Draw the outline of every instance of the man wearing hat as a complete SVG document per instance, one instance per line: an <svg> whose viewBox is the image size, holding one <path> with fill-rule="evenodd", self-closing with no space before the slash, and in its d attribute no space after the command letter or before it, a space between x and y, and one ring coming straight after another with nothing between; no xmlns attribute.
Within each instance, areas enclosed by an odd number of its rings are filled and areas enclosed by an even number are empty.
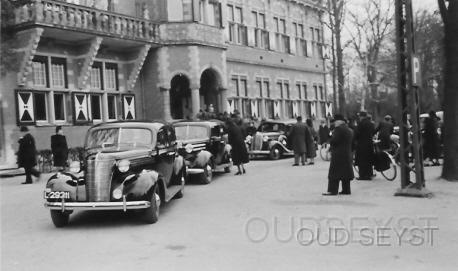
<svg viewBox="0 0 458 271"><path fill-rule="evenodd" d="M354 134L355 146L356 146L355 155L355 162L358 167L359 176L358 180L371 180L373 176L374 150L373 141L373 137L375 133L375 128L369 117L366 112L359 112L360 122L357 127Z"/></svg>
<svg viewBox="0 0 458 271"><path fill-rule="evenodd" d="M326 193L322 194L326 196L338 195L339 182L342 182L342 190L339 194L351 195L350 181L354 179L353 167L352 166L352 147L353 133L351 129L349 129L343 116L337 113L334 117L334 128L330 143L331 158L328 176L328 188Z"/></svg>
<svg viewBox="0 0 458 271"><path fill-rule="evenodd" d="M389 114L384 117L384 120L380 122L375 132L378 133L378 139L380 140L379 147L383 150L387 150L391 148L391 141L390 137L394 132L394 126L392 122L392 118Z"/></svg>
<svg viewBox="0 0 458 271"><path fill-rule="evenodd" d="M36 177L40 177L40 172L33 168L37 165L36 159L36 155L37 151L35 145L35 141L33 137L29 132L28 128L25 125L20 128L21 135L22 135L18 142L19 144L19 148L17 154L18 162L18 167L23 167L25 171L26 176L26 180L21 184L32 184L32 175Z"/></svg>

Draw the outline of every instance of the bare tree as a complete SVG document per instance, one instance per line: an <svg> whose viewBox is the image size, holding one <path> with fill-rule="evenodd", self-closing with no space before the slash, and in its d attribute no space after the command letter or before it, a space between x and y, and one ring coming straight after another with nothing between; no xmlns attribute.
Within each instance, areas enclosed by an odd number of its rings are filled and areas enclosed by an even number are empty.
<svg viewBox="0 0 458 271"><path fill-rule="evenodd" d="M345 115L346 111L345 109L346 105L344 89L345 81L343 69L343 48L341 40L342 30L344 18L346 0L328 0L327 5L328 12L329 16L329 23L326 23L326 26L330 29L332 37L331 40L332 62L332 70L333 96L334 110L344 115ZM338 96L338 102L336 101ZM336 82L336 77L337 79L337 85Z"/></svg>
<svg viewBox="0 0 458 271"><path fill-rule="evenodd" d="M387 4L385 0L369 0L363 4L363 12L357 13L349 11L350 19L352 27L349 31L351 36L351 44L358 57L365 67L365 72L370 92L371 103L369 105L373 112L375 118L379 118L378 101L378 86L379 82L378 77L379 73L378 69L380 57L383 50L384 42L391 33L394 14L392 8L394 5L394 0L390 0ZM364 100L365 95L362 96Z"/></svg>
<svg viewBox="0 0 458 271"><path fill-rule="evenodd" d="M444 112L444 163L442 173L442 178L452 181L458 181L458 94L458 34L458 0L448 0L448 6L445 0L438 0L439 8L444 23L445 35L444 41L445 53L444 91L444 100L443 104Z"/></svg>

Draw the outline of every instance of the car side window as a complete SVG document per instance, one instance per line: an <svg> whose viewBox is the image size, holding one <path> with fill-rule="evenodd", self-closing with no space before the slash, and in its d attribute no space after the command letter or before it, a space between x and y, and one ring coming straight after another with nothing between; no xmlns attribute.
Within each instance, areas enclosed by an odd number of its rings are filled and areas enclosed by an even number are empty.
<svg viewBox="0 0 458 271"><path fill-rule="evenodd" d="M172 145L174 144L176 140L176 136L174 128L170 126L167 130L169 131L167 132L169 144Z"/></svg>
<svg viewBox="0 0 458 271"><path fill-rule="evenodd" d="M164 127L160 129L157 134L157 148L164 148L166 147L168 142L167 141L167 135L166 128L165 130Z"/></svg>

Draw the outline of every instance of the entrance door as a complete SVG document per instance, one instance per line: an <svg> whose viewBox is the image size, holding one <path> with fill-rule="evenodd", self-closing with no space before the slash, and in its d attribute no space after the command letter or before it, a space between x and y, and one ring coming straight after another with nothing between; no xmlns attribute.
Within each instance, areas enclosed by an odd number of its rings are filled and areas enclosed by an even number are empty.
<svg viewBox="0 0 458 271"><path fill-rule="evenodd" d="M201 76L200 83L200 106L203 111L209 111L213 110L215 114L218 113L222 107L220 90L221 86L221 78L219 74L213 69L209 68L204 71Z"/></svg>
<svg viewBox="0 0 458 271"><path fill-rule="evenodd" d="M170 107L171 115L173 119L183 119L192 117L191 99L191 95L189 79L183 74L178 74L172 78L171 82L170 97Z"/></svg>

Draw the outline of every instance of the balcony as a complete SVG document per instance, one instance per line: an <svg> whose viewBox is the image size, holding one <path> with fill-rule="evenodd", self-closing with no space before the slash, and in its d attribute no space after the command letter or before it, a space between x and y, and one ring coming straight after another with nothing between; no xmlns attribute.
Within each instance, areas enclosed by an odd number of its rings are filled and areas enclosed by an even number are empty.
<svg viewBox="0 0 458 271"><path fill-rule="evenodd" d="M57 30L63 30L53 32L55 36L62 35L64 31L70 30L79 32L85 34L96 35L111 38L129 40L140 42L159 42L159 24L148 20L97 9L68 3L62 1L44 0L31 0L27 1L17 1L15 9L15 18L13 24L15 28L20 29L28 28L32 26L47 27ZM65 34L66 39L71 39L72 35Z"/></svg>
<svg viewBox="0 0 458 271"><path fill-rule="evenodd" d="M163 41L167 44L200 44L218 47L224 47L225 45L224 33L222 29L218 27L197 23L189 22L169 22L161 25L160 35Z"/></svg>

